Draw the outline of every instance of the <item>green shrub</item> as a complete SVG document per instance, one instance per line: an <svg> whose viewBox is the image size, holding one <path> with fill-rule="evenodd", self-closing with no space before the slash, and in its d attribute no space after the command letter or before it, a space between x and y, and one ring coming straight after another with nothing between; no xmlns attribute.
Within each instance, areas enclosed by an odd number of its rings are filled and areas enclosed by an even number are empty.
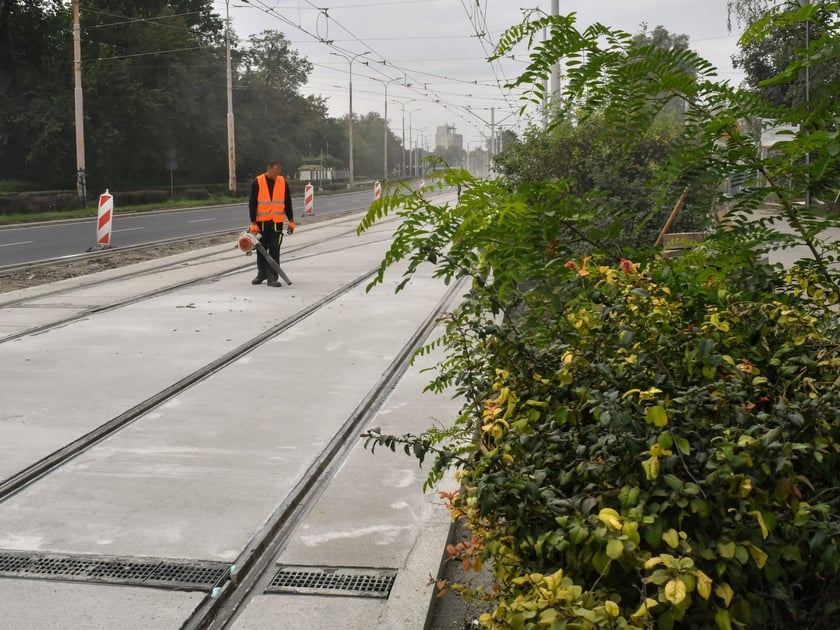
<svg viewBox="0 0 840 630"><path fill-rule="evenodd" d="M115 208L164 202L170 200L170 191L166 190L161 190L152 189L148 190L126 191L117 192L110 191L114 198L114 204Z"/></svg>
<svg viewBox="0 0 840 630"><path fill-rule="evenodd" d="M45 192L41 193L11 194L0 195L0 214L9 215L45 213L79 209L83 206L77 196L72 193Z"/></svg>
<svg viewBox="0 0 840 630"><path fill-rule="evenodd" d="M723 223L710 230L702 244L668 260L652 247L628 247L659 209L604 206L600 190L575 190L574 179L513 177L480 182L457 168L428 177L428 187L465 186L458 203L438 205L404 185L389 187L360 224L360 232L391 213L401 219L372 289L398 262L405 278L396 291L406 289L415 270L428 264L445 283L468 279L461 301L442 321L443 334L419 352L444 349L428 389L462 396L464 408L452 422L417 435L391 436L371 428L366 445L401 448L421 461L433 458L427 486L455 467L461 490L443 494L456 518L466 519L474 540L448 551L468 566L492 565L496 583L487 596L495 609L480 620L488 628L792 628L840 627L840 332L837 222L798 203L806 190L828 190L840 180L840 139L828 114L840 85L823 86L824 101L791 113L772 108L757 97L708 80L714 69L692 52L634 47L628 35L597 25L580 33L572 16L540 16L504 34L497 55L534 36L542 43L518 83L539 85L559 59L570 59L566 105L575 122L597 116L631 154L676 93L686 100L685 119L673 151L647 183L666 196L694 182L721 182L730 175L762 173L768 187L744 189L728 200ZM763 157L736 121L769 117L798 124L801 132ZM807 253L784 268L757 263L769 253L797 246ZM812 15L805 5L773 19L798 20ZM840 54L827 34L822 60ZM778 203L775 214L755 212L768 198ZM463 585L450 585L468 596L482 596Z"/></svg>
<svg viewBox="0 0 840 630"><path fill-rule="evenodd" d="M210 199L211 196L209 190L202 188L193 188L187 189L184 193L184 198L192 200L201 200Z"/></svg>
<svg viewBox="0 0 840 630"><path fill-rule="evenodd" d="M835 505L840 498L840 392L835 381L840 370L840 344L820 333L813 316L773 292L773 287L745 288L701 251L670 261L657 259L640 271L580 263L561 291L531 304L529 321L519 323L535 339L557 339L551 347L527 345L512 335L495 338L493 396L483 400L480 453L462 473L463 493L453 500L453 507L470 515L486 555L493 559L502 600L492 619L512 625L553 618L568 590L558 578L549 586L545 576L561 573L583 588L568 603L565 620L655 628L743 625L754 627L831 627L840 621L840 554L837 549L840 524ZM557 312L548 301L559 298L564 306Z"/></svg>

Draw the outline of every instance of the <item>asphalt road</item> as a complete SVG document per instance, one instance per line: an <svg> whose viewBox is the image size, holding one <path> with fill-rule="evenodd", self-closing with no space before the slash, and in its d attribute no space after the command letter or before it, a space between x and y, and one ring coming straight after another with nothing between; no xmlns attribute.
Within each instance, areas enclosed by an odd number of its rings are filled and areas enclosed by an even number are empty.
<svg viewBox="0 0 840 630"><path fill-rule="evenodd" d="M116 248L144 244L181 237L186 238L245 227L249 224L247 204L239 204L159 212L149 212L127 215L115 214L112 222L111 247ZM0 230L0 266L25 264L58 257L74 258L96 247L96 218L76 221L21 225ZM373 190L319 196L316 191L313 208L313 216L329 215L350 210L366 209L373 202ZM293 207L297 223L305 225L303 198L293 198Z"/></svg>

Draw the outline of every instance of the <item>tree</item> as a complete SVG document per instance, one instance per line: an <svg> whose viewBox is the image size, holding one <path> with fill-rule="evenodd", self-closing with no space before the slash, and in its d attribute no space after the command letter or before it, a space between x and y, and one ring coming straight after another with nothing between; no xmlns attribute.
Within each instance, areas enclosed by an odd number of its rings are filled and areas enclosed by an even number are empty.
<svg viewBox="0 0 840 630"><path fill-rule="evenodd" d="M1 177L32 182L47 175L47 181L55 186L58 172L75 173L73 156L68 150L75 146L71 119L65 114L72 111L72 41L69 37L71 18L69 11L59 2L38 3L9 0L0 4L0 100L4 104L0 111L0 164L4 164Z"/></svg>
<svg viewBox="0 0 840 630"><path fill-rule="evenodd" d="M94 189L108 187L119 190L138 185L163 185L168 182L167 155L176 150L179 176L195 181L215 181L215 174L227 172L224 81L225 63L221 43L222 23L208 11L208 3L187 2L183 3L144 2L128 7L121 3L96 0L87 4L83 16L83 82L85 93L86 135L89 181ZM132 112L129 120L124 113Z"/></svg>
<svg viewBox="0 0 840 630"><path fill-rule="evenodd" d="M91 0L83 4L81 16L82 80L84 95L85 150L88 190L125 190L135 187L169 187L168 157L174 150L177 162L176 181L204 184L227 181L226 70L223 23L208 0L144 0L128 4L121 0ZM65 188L75 179L73 77L73 53L70 10L59 3L34 3L9 0L0 6L0 50L3 54L0 90L4 105L0 114L0 177L27 180L35 187ZM240 173L258 172L273 155L282 161L287 171L294 172L313 137L321 134L327 118L323 99L300 96L299 89L312 69L279 33L268 31L253 37L243 49L234 33L232 45L236 147ZM266 133L266 121L271 121L270 133Z"/></svg>
<svg viewBox="0 0 840 630"><path fill-rule="evenodd" d="M818 55L825 35L840 15L840 8L833 4L816 3L809 9L808 32L806 37L806 22L798 21L779 26L762 38L746 41L741 44L739 53L732 58L734 66L743 70L746 84L749 88L762 94L765 99L777 105L789 107L802 106L805 100L805 79L804 72L783 82L770 80L783 75L784 71L792 62L809 54L806 48L806 40L810 40L811 55ZM781 8L775 8L766 0L730 0L728 4L729 18L735 17L738 22L749 27L779 12ZM814 66L808 78L810 91L815 95L823 86L840 80L840 61L835 61Z"/></svg>
<svg viewBox="0 0 840 630"><path fill-rule="evenodd" d="M603 230L602 241L610 240L618 247L644 247L655 241L682 189L674 188L664 201L654 185L659 173L672 153L679 130L674 117L664 116L643 133L638 141L629 146L626 139L615 134L606 120L597 115L578 124L560 122L547 131L529 127L522 142L510 143L494 159L495 171L511 181L524 184L556 179L567 181L571 193L592 195L590 202ZM694 178L672 231L700 231L712 220L709 210L716 189L699 178ZM624 229L629 219L636 226L635 230Z"/></svg>
<svg viewBox="0 0 840 630"><path fill-rule="evenodd" d="M235 95L235 105L240 121L237 127L237 137L242 147L238 161L250 172L259 172L270 159L278 159L289 176L301 163L301 156L307 153L313 122L324 120L326 108L321 99L303 97L297 90L305 83L312 69L311 63L297 53L282 33L275 31L265 31L251 37L242 60L243 68Z"/></svg>

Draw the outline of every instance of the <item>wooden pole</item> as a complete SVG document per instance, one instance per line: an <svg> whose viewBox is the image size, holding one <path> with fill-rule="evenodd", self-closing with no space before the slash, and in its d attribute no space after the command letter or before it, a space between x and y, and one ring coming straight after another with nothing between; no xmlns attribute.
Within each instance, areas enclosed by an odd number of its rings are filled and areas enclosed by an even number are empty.
<svg viewBox="0 0 840 630"><path fill-rule="evenodd" d="M660 245L664 237L667 233L687 195L689 188L687 185L674 207L654 244L655 247Z"/></svg>

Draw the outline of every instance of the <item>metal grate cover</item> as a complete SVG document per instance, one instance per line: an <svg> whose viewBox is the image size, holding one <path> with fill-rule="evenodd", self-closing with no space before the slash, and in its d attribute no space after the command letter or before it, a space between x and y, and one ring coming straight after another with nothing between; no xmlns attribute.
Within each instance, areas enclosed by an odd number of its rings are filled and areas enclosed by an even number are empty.
<svg viewBox="0 0 840 630"><path fill-rule="evenodd" d="M227 577L231 569L230 565L220 563L175 561L155 559L128 559L124 558L38 553L0 550L0 577L32 578L100 582L115 584L137 585L176 589L210 591Z"/></svg>
<svg viewBox="0 0 840 630"><path fill-rule="evenodd" d="M269 593L289 593L319 595L335 595L380 598L388 598L396 577L397 571L393 569L330 567L285 566L280 568L264 592Z"/></svg>

